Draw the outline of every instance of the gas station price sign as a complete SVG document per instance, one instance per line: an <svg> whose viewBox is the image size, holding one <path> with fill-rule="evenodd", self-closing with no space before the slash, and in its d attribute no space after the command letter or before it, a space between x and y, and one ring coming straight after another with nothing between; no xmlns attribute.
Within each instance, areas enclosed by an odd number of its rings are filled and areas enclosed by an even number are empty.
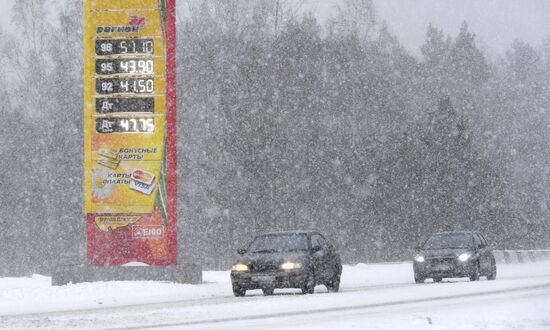
<svg viewBox="0 0 550 330"><path fill-rule="evenodd" d="M141 262L150 265L173 265L177 262L176 225L176 209L175 102L175 0L84 0L84 103L85 205L88 239L88 263L96 266L121 265L130 262ZM150 235L135 235L142 232L155 233Z"/></svg>

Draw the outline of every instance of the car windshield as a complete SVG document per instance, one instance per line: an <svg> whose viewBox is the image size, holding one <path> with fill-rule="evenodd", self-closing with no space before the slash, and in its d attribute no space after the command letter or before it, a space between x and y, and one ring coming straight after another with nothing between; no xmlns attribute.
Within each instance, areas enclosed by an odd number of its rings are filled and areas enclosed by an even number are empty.
<svg viewBox="0 0 550 330"><path fill-rule="evenodd" d="M276 234L274 235L266 235L257 237L251 244L249 248L249 252L256 253L285 252L292 251L300 251L308 249L307 234Z"/></svg>
<svg viewBox="0 0 550 330"><path fill-rule="evenodd" d="M467 248L472 246L473 244L472 236L468 234L443 234L441 235L435 235L431 237L426 242L423 247L425 249L438 249L461 248Z"/></svg>

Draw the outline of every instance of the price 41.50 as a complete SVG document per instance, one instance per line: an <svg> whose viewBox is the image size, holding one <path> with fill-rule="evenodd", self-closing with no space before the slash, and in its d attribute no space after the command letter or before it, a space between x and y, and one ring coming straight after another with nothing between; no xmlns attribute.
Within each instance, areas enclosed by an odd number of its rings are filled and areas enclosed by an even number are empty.
<svg viewBox="0 0 550 330"><path fill-rule="evenodd" d="M97 93L102 94L117 94L121 93L128 94L151 94L155 92L155 86L154 79L150 78L130 78L126 79L96 79L96 89Z"/></svg>

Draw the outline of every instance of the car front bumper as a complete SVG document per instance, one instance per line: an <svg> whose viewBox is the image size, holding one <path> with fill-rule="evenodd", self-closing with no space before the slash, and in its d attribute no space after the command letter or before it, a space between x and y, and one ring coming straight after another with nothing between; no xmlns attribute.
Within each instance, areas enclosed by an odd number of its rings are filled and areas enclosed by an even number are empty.
<svg viewBox="0 0 550 330"><path fill-rule="evenodd" d="M260 273L241 272L231 271L231 277L232 285L244 289L277 288L301 288L303 284L307 279L307 274L305 270L297 270L293 271L284 271Z"/></svg>
<svg viewBox="0 0 550 330"><path fill-rule="evenodd" d="M475 264L474 260L469 260L465 262L462 262L455 258L438 259L434 258L435 259L427 259L423 262L414 261L412 266L417 277L427 278L440 277L467 277L473 274L476 270Z"/></svg>

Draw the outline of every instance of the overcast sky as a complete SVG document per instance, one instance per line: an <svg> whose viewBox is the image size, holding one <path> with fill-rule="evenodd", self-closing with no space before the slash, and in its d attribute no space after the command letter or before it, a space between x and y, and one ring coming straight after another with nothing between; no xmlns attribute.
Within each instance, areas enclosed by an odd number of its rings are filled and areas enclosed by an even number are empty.
<svg viewBox="0 0 550 330"><path fill-rule="evenodd" d="M386 20L392 32L397 35L406 48L416 54L419 54L419 46L424 42L426 30L429 23L443 30L447 34L455 36L458 32L463 21L467 21L472 32L476 33L481 46L492 53L504 53L514 39L520 39L535 45L540 45L543 39L550 38L550 0L374 0L378 15L380 20ZM318 12L320 16L329 16L338 0L307 0L309 5Z"/></svg>
<svg viewBox="0 0 550 330"><path fill-rule="evenodd" d="M413 53L418 54L420 45L424 40L427 25L431 22L449 34L456 35L462 22L466 20L469 24L471 31L476 33L481 46L492 53L504 53L514 39L520 39L539 46L544 38L550 38L550 0L374 0L378 13L379 18L387 21L392 32L397 35L402 43ZM334 9L334 4L339 0L306 0L306 7L316 12L320 17L328 17ZM0 24L9 32L10 16L9 9L14 0L0 0ZM68 0L56 0L60 3Z"/></svg>
<svg viewBox="0 0 550 330"><path fill-rule="evenodd" d="M381 17L387 19L393 31L397 34L406 47L416 51L425 38L426 27L430 22L452 35L456 35L463 21L467 21L472 31L476 33L482 45L492 51L503 53L515 39L520 39L537 46L545 39L550 37L550 1L546 0L409 0L375 0L379 12Z"/></svg>
<svg viewBox="0 0 550 330"><path fill-rule="evenodd" d="M2 30L6 30L7 26L10 22L10 10L13 0L0 0L1 1L2 1L0 9L0 25L2 28Z"/></svg>

